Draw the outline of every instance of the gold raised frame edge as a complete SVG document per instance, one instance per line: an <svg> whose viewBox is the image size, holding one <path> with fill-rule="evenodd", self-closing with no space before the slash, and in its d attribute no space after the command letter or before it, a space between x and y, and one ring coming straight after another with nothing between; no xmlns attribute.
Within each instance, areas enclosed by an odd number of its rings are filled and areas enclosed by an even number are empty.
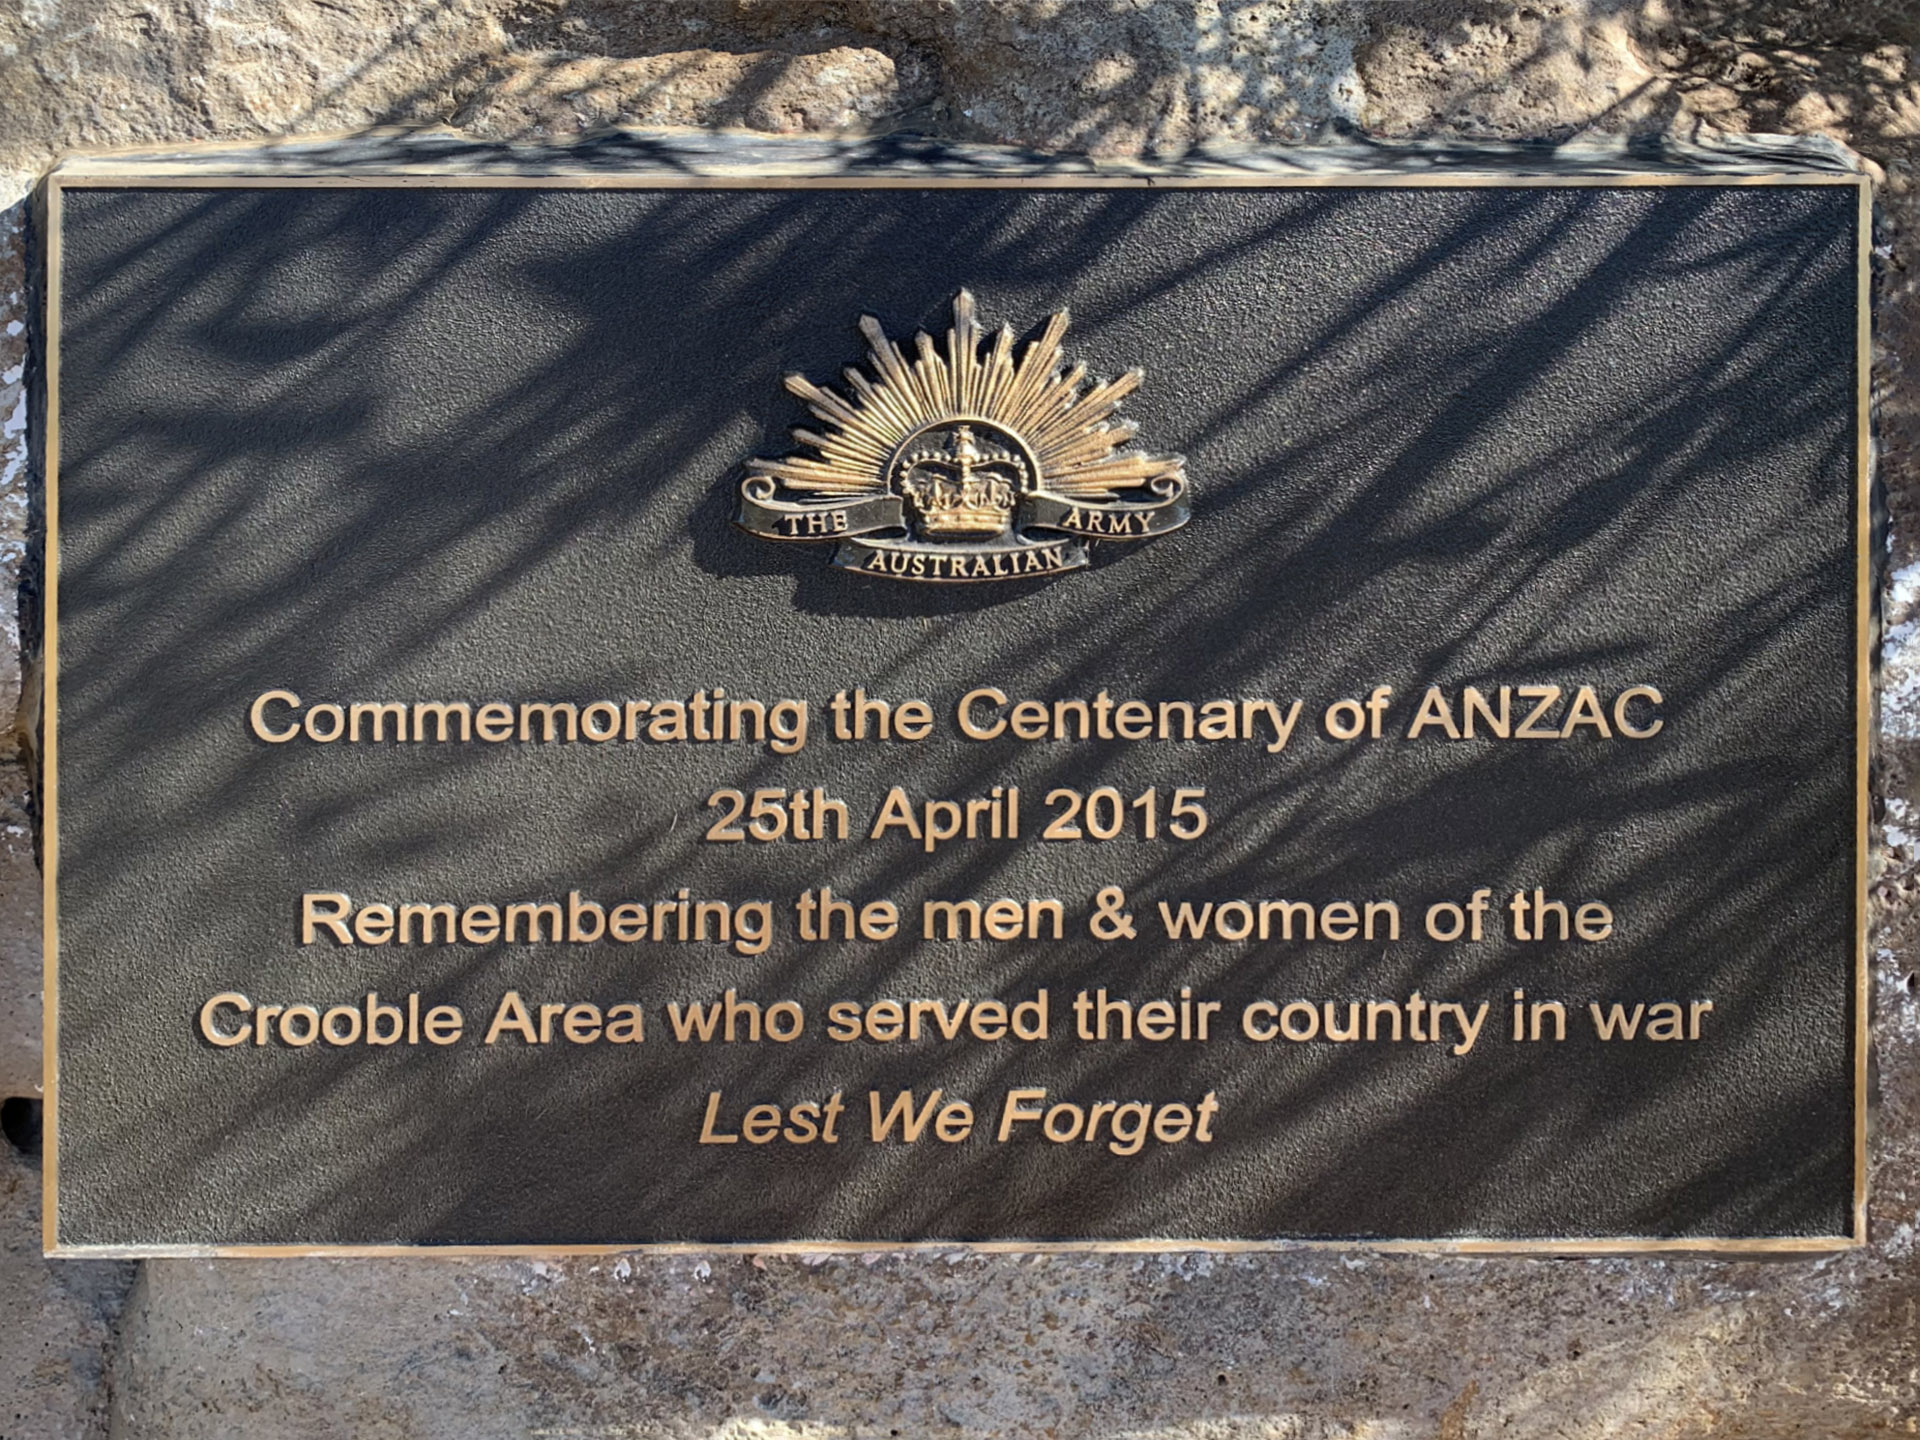
<svg viewBox="0 0 1920 1440"><path fill-rule="evenodd" d="M1430 173L1146 175L1131 172L976 175L835 175L604 173L561 171L546 175L491 174L397 169L354 175L204 175L156 164L113 172L57 174L50 181L68 189L262 189L407 188L612 190L923 189L1274 189L1580 188L1856 186L1864 177L1849 173L1816 171L1718 175L1622 174L1506 174L1494 169Z"/></svg>
<svg viewBox="0 0 1920 1440"><path fill-rule="evenodd" d="M1856 402L1856 589L1855 880L1854 884L1856 972L1854 979L1854 1189L1853 1238L1856 1247L1868 1243L1870 1024L1870 911L1869 907L1871 754L1874 739L1873 620L1876 598L1873 585L1872 284L1873 196L1871 178L1862 172L1857 181Z"/></svg>
<svg viewBox="0 0 1920 1440"><path fill-rule="evenodd" d="M36 814L40 826L43 916L42 1047L42 1242L46 1254L58 1253L58 1117L59 957L57 755L58 565L59 383L62 281L61 186L50 177L43 183L40 208L44 226L45 265L41 317L43 502L41 684L39 717L40 783Z"/></svg>
<svg viewBox="0 0 1920 1440"><path fill-rule="evenodd" d="M1000 1255L1179 1254L1272 1255L1292 1252L1357 1251L1418 1256L1516 1256L1588 1258L1647 1255L1831 1255L1858 1247L1849 1235L1764 1238L1605 1237L1589 1239L1492 1239L1469 1237L1426 1239L1277 1238L1270 1240L1208 1240L1204 1239L923 1241L825 1240L546 1244L399 1244L81 1245L48 1252L51 1258L124 1259L428 1258L556 1258L643 1255L657 1257L872 1255Z"/></svg>
<svg viewBox="0 0 1920 1440"><path fill-rule="evenodd" d="M157 160L113 172L53 169L40 180L45 221L43 488L45 506L41 811L43 918L43 1253L49 1258L148 1259L171 1258L560 1258L641 1254L654 1256L900 1254L1056 1255L1202 1253L1248 1255L1334 1250L1434 1256L1595 1258L1644 1255L1825 1255L1866 1246L1870 1040L1868 897L1873 606L1871 541L1872 181L1867 173L1791 169L1747 174L1509 174L1495 168L1427 173L1156 175L1137 172L975 175L634 174L569 172L536 175L466 174L398 168L347 175L199 175ZM1593 188L1797 186L1853 185L1857 195L1856 626L1853 1196L1851 1232L1834 1236L1375 1239L1349 1238L925 1241L806 1241L455 1245L430 1244L60 1245L58 1238L58 841L57 802L58 409L61 258L60 197L65 189L177 188L738 189L1182 188Z"/></svg>

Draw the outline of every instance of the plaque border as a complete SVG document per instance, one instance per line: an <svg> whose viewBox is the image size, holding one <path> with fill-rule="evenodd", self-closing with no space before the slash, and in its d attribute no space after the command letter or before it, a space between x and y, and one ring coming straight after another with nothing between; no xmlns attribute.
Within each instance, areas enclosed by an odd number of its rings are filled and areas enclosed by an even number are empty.
<svg viewBox="0 0 1920 1440"><path fill-rule="evenodd" d="M250 141L70 155L41 177L31 200L29 286L40 284L38 352L28 364L30 458L35 438L42 499L44 527L38 573L30 560L22 579L41 584L40 655L23 657L23 710L40 680L38 711L29 718L40 767L34 790L43 903L42 1246L48 1258L508 1258L904 1254L1274 1254L1299 1251L1349 1251L1434 1256L1600 1257L1642 1255L1822 1256L1866 1246L1870 1063L1869 871L1871 762L1877 709L1872 307L1873 184L1849 151L1813 148L1803 137L1745 137L1752 148L1673 146L1650 158L1625 147L1486 145L1328 147L1316 166L1314 151L1246 152L1256 163L1224 162L1200 152L1197 164L1154 165L955 147L971 164L895 171L820 168L821 141L798 166L769 141L739 164L700 162L689 168L610 168L569 163L567 149L525 152L461 141L467 151L507 157L505 167L461 169L442 157L406 160L408 135L375 133L262 144ZM1735 1237L1658 1236L1052 1240L821 1240L547 1244L62 1244L58 1225L58 482L62 195L68 189L460 188L562 190L1436 188L1633 188L1637 187L1844 186L1856 191L1855 628L1855 749L1852 1191L1850 1230L1835 1235ZM358 140L377 147L357 164L331 165L306 158ZM1702 157L1730 166L1719 170L1659 168ZM1425 161L1429 169L1389 168L1395 158Z"/></svg>

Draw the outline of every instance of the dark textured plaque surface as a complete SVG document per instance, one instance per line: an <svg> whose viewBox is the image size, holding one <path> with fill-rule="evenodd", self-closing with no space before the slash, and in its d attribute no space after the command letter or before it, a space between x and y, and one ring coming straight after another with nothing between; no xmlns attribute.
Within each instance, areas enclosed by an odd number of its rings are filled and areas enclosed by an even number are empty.
<svg viewBox="0 0 1920 1440"><path fill-rule="evenodd" d="M1858 431L1856 190L1846 184L1434 188L902 189L75 188L61 193L58 513L58 1240L65 1246L831 1240L1844 1237L1854 1205ZM1149 381L1127 408L1148 445L1188 456L1193 523L1145 547L1099 546L1092 570L1012 587L909 587L833 571L821 548L772 546L729 525L742 459L788 449L788 370L830 381L864 357L854 318L943 332L958 287L1020 329L1069 304L1068 353L1104 375L1140 364ZM314 700L680 698L717 683L734 696L809 698L814 731L795 757L748 745L265 745L247 732L247 704L275 686ZM704 799L717 786L830 787L863 826L891 783L922 797L1022 786L1031 836L1053 786L1205 786L1214 825L1198 843L706 845ZM780 901L778 938L756 959L715 944L301 947L300 893L340 889L361 900L663 899L685 885L698 897ZM1426 684L1659 686L1666 729L1647 743L1331 742L1316 722L1327 702L1392 684L1397 735ZM979 683L1022 697L1305 698L1292 744L972 744L954 734L952 702ZM213 1048L195 1034L197 1007L220 990L324 1005L415 992L468 1014L458 1046ZM1413 992L1493 1005L1471 1055L1430 1044L1252 1044L1231 1023L1248 999L1404 999ZM1153 900L1395 898L1407 925L1399 943L1170 944L1154 939ZM1115 1156L1099 1145L993 1140L1000 1096L1017 1085L1074 1099L1221 1100L1216 1140ZM831 1044L817 1032L831 999L1026 997L1051 992L1050 1042ZM1605 944L1437 944L1419 935L1423 907L1482 886L1609 902L1620 932ZM1069 1038L1071 994L1098 984L1141 1001L1189 987L1226 1005L1212 1044L1100 1044ZM641 1001L645 1045L478 1043L507 988L534 1000ZM1070 919L1065 943L926 943L912 937L923 898L1059 896ZM731 988L806 1005L810 1034L791 1045L674 1045L660 1010ZM841 1145L697 1146L712 1089L738 1101L849 1098ZM939 1085L981 1111L970 1142L878 1147L864 1139L866 1091ZM920 745L834 744L825 702L852 685L934 702L937 731ZM817 884L906 911L896 941L800 945L790 901ZM1585 1003L1698 999L1716 1006L1701 1042L1599 1044ZM1512 988L1569 1005L1565 1044L1506 1040ZM1104 945L1084 937L1094 891L1123 886L1142 938Z"/></svg>

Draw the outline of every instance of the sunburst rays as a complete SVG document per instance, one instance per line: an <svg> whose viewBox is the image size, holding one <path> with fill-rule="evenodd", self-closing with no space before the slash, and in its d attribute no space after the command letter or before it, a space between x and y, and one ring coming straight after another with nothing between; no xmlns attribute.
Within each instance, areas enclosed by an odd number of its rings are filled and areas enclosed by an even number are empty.
<svg viewBox="0 0 1920 1440"><path fill-rule="evenodd" d="M958 419L980 419L1013 433L1027 445L1039 466L1038 488L1061 496L1094 498L1146 484L1158 489L1184 484L1184 459L1127 449L1138 427L1113 416L1123 400L1140 385L1144 374L1136 368L1111 381L1088 385L1085 365L1064 366L1061 343L1069 323L1068 311L1056 312L1016 360L1016 336L1004 324L986 344L971 292L957 293L944 353L924 330L915 336L912 357L889 338L877 318L863 315L858 326L868 342L871 375L851 366L843 372L847 395L796 375L786 377L786 388L806 403L822 429L795 428L794 439L818 455L750 460L748 470L799 491L827 498L883 492L891 460L904 440L930 425Z"/></svg>

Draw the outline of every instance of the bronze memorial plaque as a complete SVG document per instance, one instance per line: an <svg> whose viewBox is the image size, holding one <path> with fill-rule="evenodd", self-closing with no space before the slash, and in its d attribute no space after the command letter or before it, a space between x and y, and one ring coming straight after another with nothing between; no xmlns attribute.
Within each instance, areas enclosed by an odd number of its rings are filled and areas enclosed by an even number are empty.
<svg viewBox="0 0 1920 1440"><path fill-rule="evenodd" d="M72 1255L749 1245L1256 1246L1308 1241L1457 1248L1820 1250L1859 1242L1863 1230L1865 777L1871 718L1866 179L1811 143L1709 151L1344 151L1199 159L1153 172L893 142L775 146L630 138L545 153L420 140L67 162L41 188L40 585L24 619L41 641L40 825L47 882L48 1248Z"/></svg>

